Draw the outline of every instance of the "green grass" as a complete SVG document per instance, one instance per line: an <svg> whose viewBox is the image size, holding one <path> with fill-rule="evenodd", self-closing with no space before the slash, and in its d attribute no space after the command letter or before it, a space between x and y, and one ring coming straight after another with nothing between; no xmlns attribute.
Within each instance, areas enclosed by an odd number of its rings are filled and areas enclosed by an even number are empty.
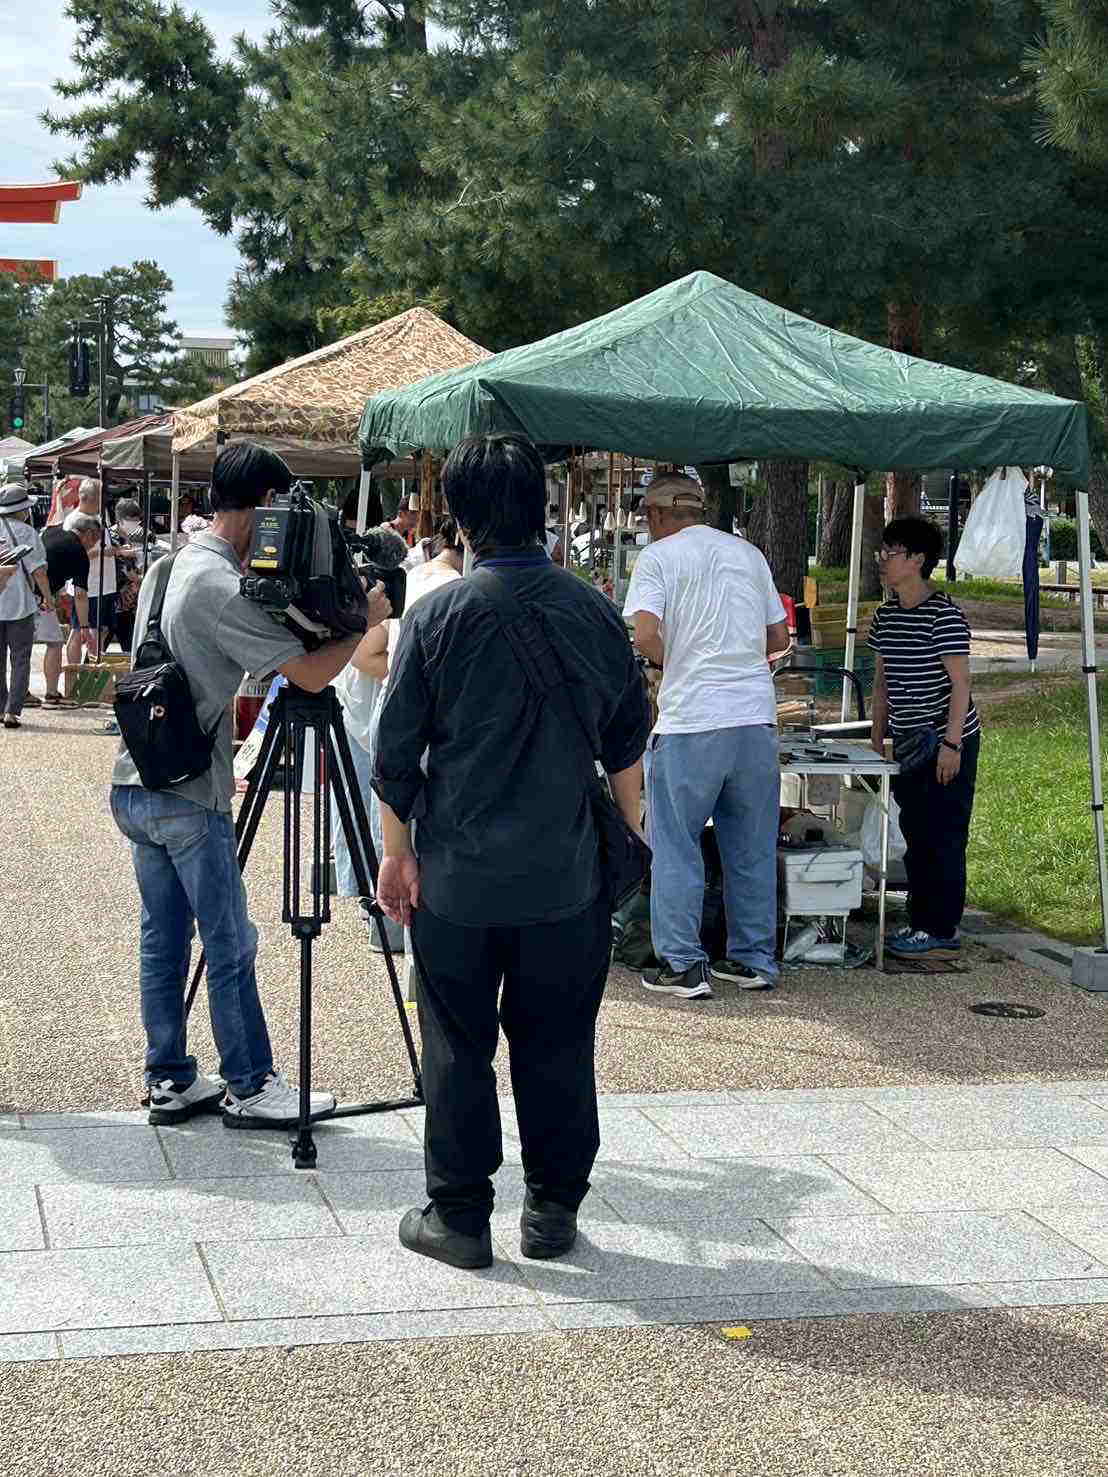
<svg viewBox="0 0 1108 1477"><path fill-rule="evenodd" d="M988 602L1009 602L1023 604L1022 582L960 577L950 588L952 598ZM815 566L809 570L810 575L820 581L820 604L846 603L848 591L848 570ZM1039 601L1043 608L1078 609L1069 600L1058 596L1042 594ZM930 581L941 588L946 587L945 572L940 568L934 571ZM1053 570L1039 572L1044 583L1053 582ZM1076 571L1071 582L1076 582Z"/></svg>
<svg viewBox="0 0 1108 1477"><path fill-rule="evenodd" d="M968 862L970 902L1002 917L1074 943L1094 943L1100 940L1100 914L1091 816L1084 685L1072 683L1045 684L1021 696L989 706L983 717L984 730ZM1104 712L1107 682L1101 684L1101 707Z"/></svg>

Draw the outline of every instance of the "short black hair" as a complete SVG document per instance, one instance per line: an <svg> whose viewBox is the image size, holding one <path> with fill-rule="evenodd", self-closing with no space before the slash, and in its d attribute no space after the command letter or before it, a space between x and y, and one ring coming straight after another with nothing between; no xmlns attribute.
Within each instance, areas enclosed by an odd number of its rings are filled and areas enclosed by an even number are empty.
<svg viewBox="0 0 1108 1477"><path fill-rule="evenodd" d="M115 506L115 515L118 521L124 518L139 519L142 515L141 505L134 498L121 497Z"/></svg>
<svg viewBox="0 0 1108 1477"><path fill-rule="evenodd" d="M535 445L525 436L512 433L467 436L454 447L443 468L441 481L445 499L460 529L465 532L474 548L493 546L520 547L545 540L546 479L543 461Z"/></svg>
<svg viewBox="0 0 1108 1477"><path fill-rule="evenodd" d="M261 505L269 491L287 492L292 482L291 470L280 456L268 449L247 441L240 441L227 446L216 458L212 472L210 503L214 512L254 509Z"/></svg>
<svg viewBox="0 0 1108 1477"><path fill-rule="evenodd" d="M448 515L444 515L439 519L431 545L431 557L436 558L444 552L448 550L459 553L464 552L464 547L458 527L454 518Z"/></svg>
<svg viewBox="0 0 1108 1477"><path fill-rule="evenodd" d="M923 517L907 516L891 521L885 528L882 535L882 545L886 547L901 546L909 554L921 554L925 556L920 570L923 578L929 577L942 555L944 542L942 533L936 525Z"/></svg>

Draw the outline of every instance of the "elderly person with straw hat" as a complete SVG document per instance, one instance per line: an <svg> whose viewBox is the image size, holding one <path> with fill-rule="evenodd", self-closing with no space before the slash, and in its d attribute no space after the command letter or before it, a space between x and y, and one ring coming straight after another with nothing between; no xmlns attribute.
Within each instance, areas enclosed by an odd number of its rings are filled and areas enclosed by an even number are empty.
<svg viewBox="0 0 1108 1477"><path fill-rule="evenodd" d="M0 707L4 729L17 729L28 692L36 612L41 604L43 609L52 610L54 605L46 573L46 556L41 539L31 522L31 498L26 482L11 479L0 488L0 555L22 547L25 551L18 561L18 571L0 591Z"/></svg>

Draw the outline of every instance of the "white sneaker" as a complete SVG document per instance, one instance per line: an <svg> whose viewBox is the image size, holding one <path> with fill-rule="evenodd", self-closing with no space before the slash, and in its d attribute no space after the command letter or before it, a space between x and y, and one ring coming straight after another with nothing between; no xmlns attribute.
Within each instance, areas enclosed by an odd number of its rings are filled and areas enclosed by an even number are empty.
<svg viewBox="0 0 1108 1477"><path fill-rule="evenodd" d="M259 1092L245 1099L238 1098L228 1089L222 1104L223 1125L229 1129L283 1128L296 1126L299 1120L299 1089L287 1081L282 1072L275 1071L266 1078ZM312 1092L309 1104L311 1121L330 1116L335 1110L337 1103L334 1094L323 1092Z"/></svg>
<svg viewBox="0 0 1108 1477"><path fill-rule="evenodd" d="M184 1122L197 1113L218 1111L226 1089L222 1078L200 1074L187 1088L178 1088L170 1077L149 1085L147 1103L149 1108L148 1123L157 1126L164 1126Z"/></svg>

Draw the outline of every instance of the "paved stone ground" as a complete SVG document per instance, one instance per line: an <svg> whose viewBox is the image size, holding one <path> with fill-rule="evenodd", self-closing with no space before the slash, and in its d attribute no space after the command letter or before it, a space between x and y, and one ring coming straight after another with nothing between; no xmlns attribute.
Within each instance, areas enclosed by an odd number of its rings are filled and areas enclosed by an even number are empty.
<svg viewBox="0 0 1108 1477"><path fill-rule="evenodd" d="M30 1115L0 1125L4 1146L0 1192L0 1357L15 1360L630 1326L990 1307L1108 1302L1108 1085L1075 1081L1058 1084L614 1096L602 1101L602 1148L579 1247L556 1263L528 1262L517 1250L523 1188L514 1120L504 1103L506 1157L493 1224L497 1261L489 1272L463 1274L402 1251L395 1236L400 1214L423 1199L419 1111L333 1122L318 1129L319 1169L306 1173L292 1168L285 1134L229 1134L215 1118L155 1131L138 1114Z"/></svg>

